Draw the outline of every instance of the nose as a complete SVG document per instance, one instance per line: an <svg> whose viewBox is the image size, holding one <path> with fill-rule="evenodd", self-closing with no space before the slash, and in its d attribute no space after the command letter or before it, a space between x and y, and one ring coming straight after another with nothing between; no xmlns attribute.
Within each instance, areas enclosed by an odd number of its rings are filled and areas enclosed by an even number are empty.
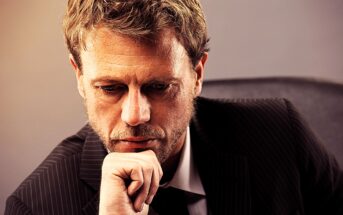
<svg viewBox="0 0 343 215"><path fill-rule="evenodd" d="M141 124L143 124L149 121L150 119L150 105L146 96L142 95L139 89L133 89L135 90L130 89L122 105L121 119L127 124L131 126L137 126Z"/></svg>

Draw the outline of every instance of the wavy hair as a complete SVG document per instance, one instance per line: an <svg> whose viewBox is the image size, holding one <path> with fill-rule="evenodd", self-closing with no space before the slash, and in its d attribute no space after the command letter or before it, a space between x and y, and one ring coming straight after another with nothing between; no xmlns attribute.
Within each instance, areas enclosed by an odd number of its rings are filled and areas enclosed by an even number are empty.
<svg viewBox="0 0 343 215"><path fill-rule="evenodd" d="M63 30L66 43L70 53L72 54L79 68L82 68L80 53L81 48L85 49L85 37L91 30L100 26L104 26L118 33L139 39L154 38L164 29L172 29L175 33L176 37L184 47L193 65L196 65L204 53L208 51L208 44L207 27L202 8L198 0L68 0L66 12L63 21Z"/></svg>

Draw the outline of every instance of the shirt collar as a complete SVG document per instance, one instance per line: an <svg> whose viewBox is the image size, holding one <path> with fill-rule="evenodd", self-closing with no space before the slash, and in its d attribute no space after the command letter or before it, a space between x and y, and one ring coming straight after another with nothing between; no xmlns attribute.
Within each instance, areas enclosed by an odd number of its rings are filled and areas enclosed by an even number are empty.
<svg viewBox="0 0 343 215"><path fill-rule="evenodd" d="M185 143L182 149L180 158L178 166L176 171L172 179L168 182L160 186L163 187L172 187L180 189L188 192L197 194L205 196L205 194L201 181L198 171L195 165L194 166L190 136L190 129L191 128L187 127L187 131Z"/></svg>

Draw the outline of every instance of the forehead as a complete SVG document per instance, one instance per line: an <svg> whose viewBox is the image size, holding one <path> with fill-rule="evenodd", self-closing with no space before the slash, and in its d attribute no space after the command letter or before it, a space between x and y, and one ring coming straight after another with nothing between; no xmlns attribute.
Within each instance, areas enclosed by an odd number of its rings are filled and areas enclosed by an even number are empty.
<svg viewBox="0 0 343 215"><path fill-rule="evenodd" d="M190 66L190 61L183 46L181 44L176 38L173 32L174 31L166 30L162 32L153 40L143 40L137 39L121 34L112 31L112 30L102 27L103 28L98 28L89 33L86 38L86 49L81 51L81 59L83 64L83 68L87 73L90 67L94 75L119 75L119 70L121 74L124 74L130 72L130 75L134 71L146 72L156 73L155 70L164 71L170 71L174 72L181 71L181 67L186 65Z"/></svg>
<svg viewBox="0 0 343 215"><path fill-rule="evenodd" d="M158 56L162 58L170 58L177 54L182 54L184 58L186 54L185 49L178 40L177 40L173 31L167 29L161 32L152 38L136 38L115 32L105 27L98 27L92 31L87 34L85 42L86 42L86 50L80 52L91 52L95 54L107 54L119 56Z"/></svg>

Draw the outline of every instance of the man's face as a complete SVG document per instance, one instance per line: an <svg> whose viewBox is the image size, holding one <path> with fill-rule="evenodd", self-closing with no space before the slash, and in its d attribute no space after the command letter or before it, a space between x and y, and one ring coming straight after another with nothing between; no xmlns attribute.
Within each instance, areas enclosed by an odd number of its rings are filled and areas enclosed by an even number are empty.
<svg viewBox="0 0 343 215"><path fill-rule="evenodd" d="M171 31L162 32L156 45L144 43L111 31L105 28L97 28L86 37L86 50L81 51L82 72L71 58L72 63L76 71L80 94L84 99L90 124L103 141L105 145L110 151L123 152L136 152L150 149L154 151L161 163L178 153L182 147L185 139L186 132L193 110L193 99L200 94L203 74L203 67L207 56L203 57L194 70L184 48L177 40Z"/></svg>

